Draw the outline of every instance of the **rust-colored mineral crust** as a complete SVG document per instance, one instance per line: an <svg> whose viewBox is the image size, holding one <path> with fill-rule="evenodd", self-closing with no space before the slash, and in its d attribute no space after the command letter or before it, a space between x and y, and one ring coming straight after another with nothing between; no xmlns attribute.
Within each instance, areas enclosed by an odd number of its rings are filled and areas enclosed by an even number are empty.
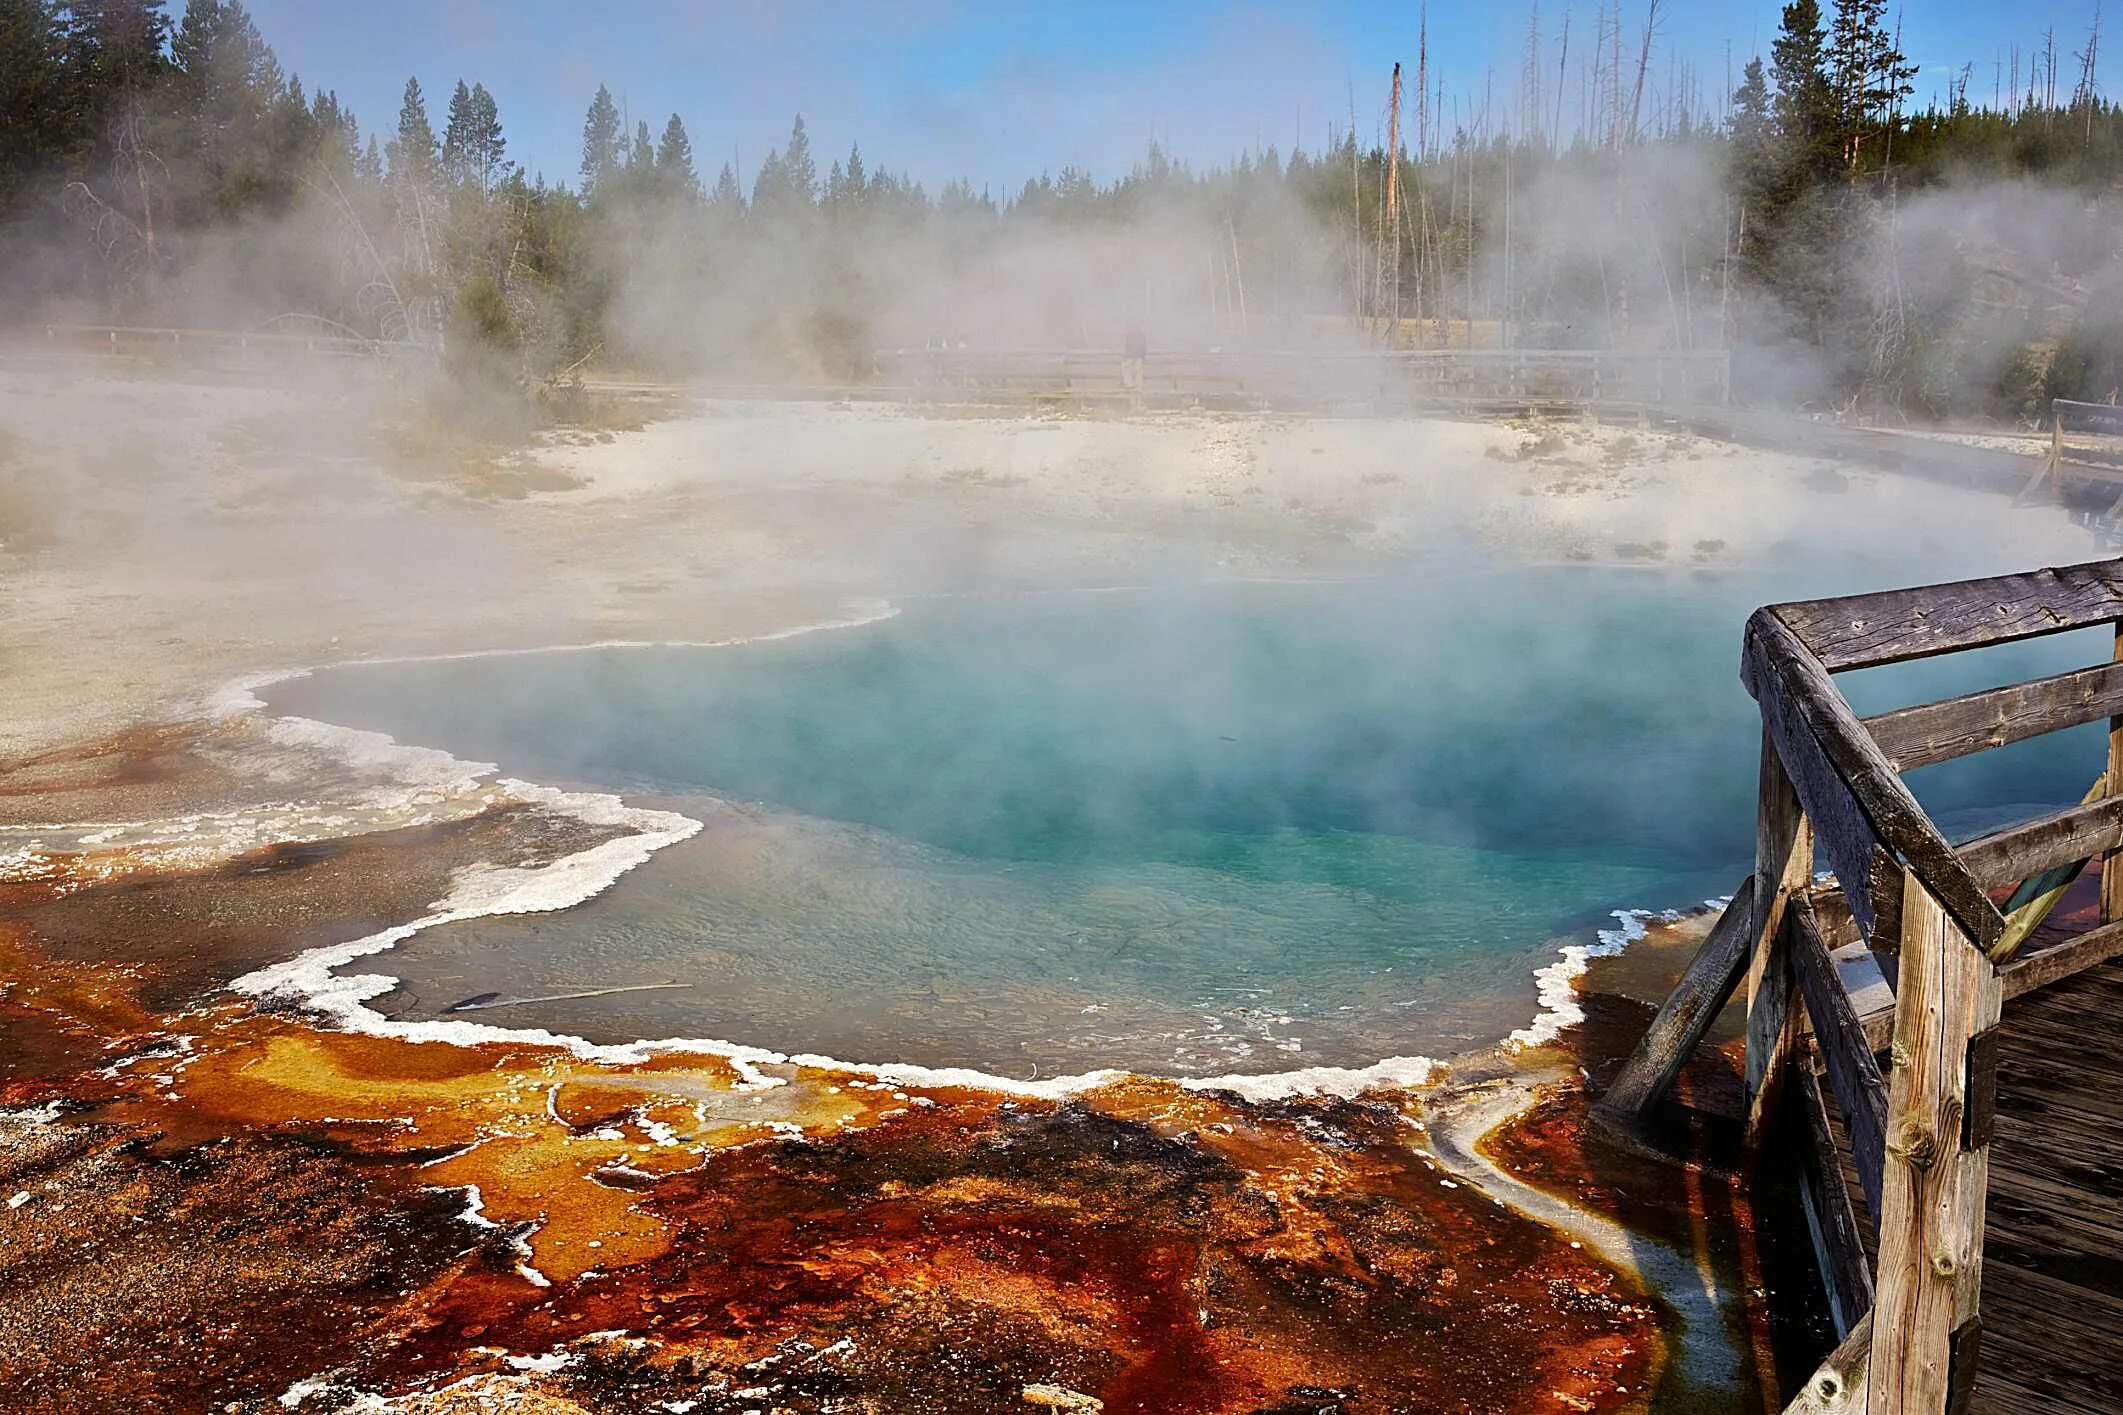
<svg viewBox="0 0 2123 1415"><path fill-rule="evenodd" d="M1573 1411L1633 1409L1667 1362L1663 1308L1563 1234L1507 1209L1427 1156L1417 1096L1255 1102L1137 1078L1062 1101L885 1084L858 1074L773 1065L766 1087L709 1053L607 1065L549 1045L458 1046L337 1033L237 1003L215 986L262 957L418 915L461 860L574 848L532 813L500 806L446 826L371 834L312 850L277 846L189 875L123 869L5 886L0 914L0 1407L30 1411L334 1408L359 1391L399 1400L404 1410L983 1411ZM1496 1152L1534 1167L1555 1162L1539 1115ZM333 918L365 881L359 920Z"/></svg>

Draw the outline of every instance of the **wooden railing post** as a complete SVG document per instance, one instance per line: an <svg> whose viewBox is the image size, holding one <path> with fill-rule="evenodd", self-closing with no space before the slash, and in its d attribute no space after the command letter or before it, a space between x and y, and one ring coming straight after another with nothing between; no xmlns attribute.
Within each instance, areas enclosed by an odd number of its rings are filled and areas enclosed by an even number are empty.
<svg viewBox="0 0 2123 1415"><path fill-rule="evenodd" d="M1793 976L1782 924L1789 897L1810 885L1814 852L1811 828L1772 737L1764 730L1760 760L1753 946L1747 974L1746 1089L1748 1100L1746 1139L1751 1148L1759 1143L1773 1114L1784 1067L1795 1049L1798 1016L1790 1004Z"/></svg>
<svg viewBox="0 0 2123 1415"><path fill-rule="evenodd" d="M2111 850L2104 857L2100 884L2101 918L2103 923L2113 923L2123 918L2123 858L2123 850ZM2106 794L2111 797L2123 795L2123 715L2109 718ZM2111 661L2123 663L2123 621L2117 621Z"/></svg>
<svg viewBox="0 0 2123 1415"><path fill-rule="evenodd" d="M1607 1112L1635 1118L1647 1114L1667 1091L1739 984L1749 962L1754 922L1754 876L1749 874L1742 882L1632 1053L1597 1104Z"/></svg>
<svg viewBox="0 0 2123 1415"><path fill-rule="evenodd" d="M1978 1311L1990 1133L1995 1097L1995 1038L2003 990L1994 967L1961 930L1913 870L1905 876L1899 977L1890 1073L1887 1153L1882 1180L1876 1296L1867 1381L1871 1411L1878 1415L1936 1415L1966 1407L1980 1336Z"/></svg>

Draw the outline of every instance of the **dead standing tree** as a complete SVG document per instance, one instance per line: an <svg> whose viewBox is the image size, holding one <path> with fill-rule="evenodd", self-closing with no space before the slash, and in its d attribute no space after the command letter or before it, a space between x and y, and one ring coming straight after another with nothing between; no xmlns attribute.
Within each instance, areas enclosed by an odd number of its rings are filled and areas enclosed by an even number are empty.
<svg viewBox="0 0 2123 1415"><path fill-rule="evenodd" d="M407 296L353 201L330 169L321 166L303 180L304 186L322 199L336 216L342 237L341 268L352 270L357 281L353 300L360 317L376 330L379 343L424 343L430 327L435 333L430 345L438 354L441 349L439 322L430 304L434 296Z"/></svg>
<svg viewBox="0 0 2123 1415"><path fill-rule="evenodd" d="M115 188L107 201L85 180L70 181L63 190L65 204L85 228L90 246L105 269L110 296L121 303L140 290L151 303L159 283L160 254L156 240L154 214L158 186L167 185L167 167L146 141L144 108L137 93L128 92L120 99L120 110L112 127L113 161L110 172L115 185L132 189L123 195Z"/></svg>

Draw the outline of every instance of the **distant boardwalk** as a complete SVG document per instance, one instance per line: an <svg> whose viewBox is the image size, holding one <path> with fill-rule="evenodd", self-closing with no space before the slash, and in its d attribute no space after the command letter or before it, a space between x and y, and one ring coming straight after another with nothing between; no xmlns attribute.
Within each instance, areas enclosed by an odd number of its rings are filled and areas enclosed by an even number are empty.
<svg viewBox="0 0 2123 1415"><path fill-rule="evenodd" d="M43 324L24 331L15 339L14 352L40 351L56 355L94 355L149 362L203 363L213 365L262 366L291 358L430 359L435 353L430 346L416 342L367 338L320 322L288 321L269 328L233 331L185 328Z"/></svg>

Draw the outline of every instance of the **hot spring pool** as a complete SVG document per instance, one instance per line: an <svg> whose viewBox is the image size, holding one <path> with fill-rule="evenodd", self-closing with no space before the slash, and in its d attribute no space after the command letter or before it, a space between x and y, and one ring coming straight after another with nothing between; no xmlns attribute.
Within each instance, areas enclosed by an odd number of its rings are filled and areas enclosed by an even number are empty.
<svg viewBox="0 0 2123 1415"><path fill-rule="evenodd" d="M268 694L273 710L392 734L550 784L596 788L695 816L705 827L575 909L438 926L365 963L404 980L377 1009L423 1019L484 993L505 1004L469 1016L610 1040L701 1036L852 1061L967 1066L1019 1078L1119 1065L1179 1076L1270 1071L1456 1051L1525 1026L1536 1009L1531 972L1626 908L1684 907L1732 888L1751 860L1758 721L1736 675L1741 624L1756 603L1853 587L1818 568L1786 574L1544 569L1392 583L1248 585L921 601L874 625L725 648L625 648L349 666L282 683ZM1911 783L1951 831L2079 797L2101 759L2097 727L1917 773ZM2108 650L2075 636L1845 679L1861 710L2093 662ZM636 989L588 998L512 1003L607 988Z"/></svg>

